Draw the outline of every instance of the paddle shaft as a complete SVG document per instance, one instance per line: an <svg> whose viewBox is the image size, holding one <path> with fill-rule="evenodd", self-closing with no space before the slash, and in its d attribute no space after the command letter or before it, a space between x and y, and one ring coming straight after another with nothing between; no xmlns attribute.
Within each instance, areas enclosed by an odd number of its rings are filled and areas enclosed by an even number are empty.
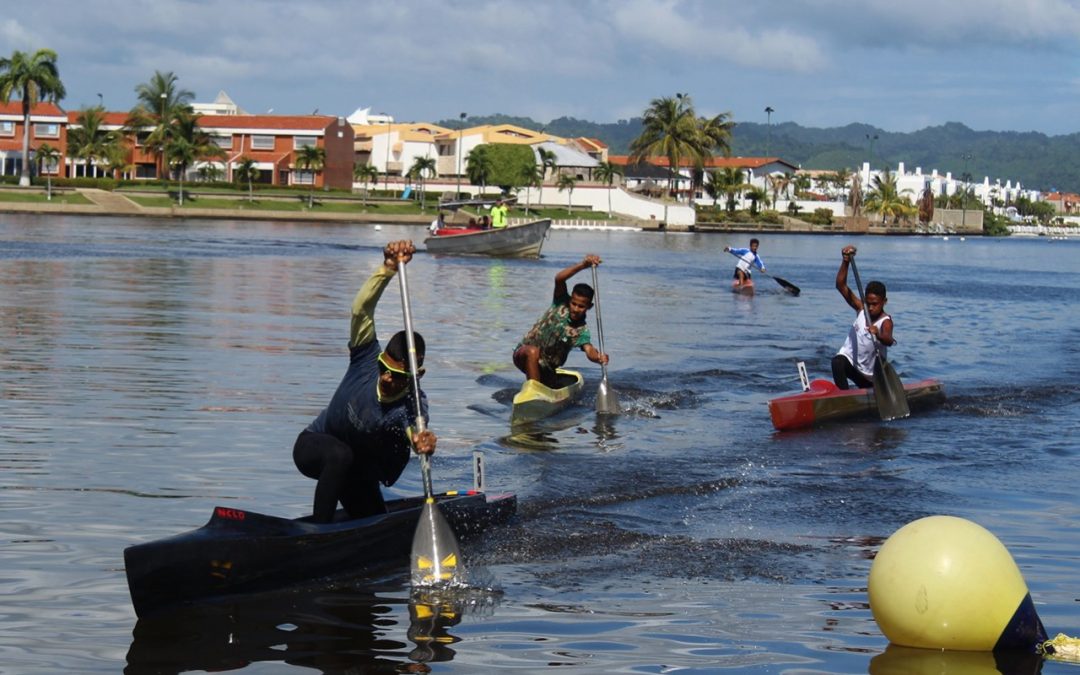
<svg viewBox="0 0 1080 675"><path fill-rule="evenodd" d="M597 324L597 331L599 340L600 352L606 354L604 343L600 299L600 295L598 285L598 279L597 268L594 264L592 267L592 276ZM606 382L607 374L606 364L601 363L602 377Z"/></svg>
<svg viewBox="0 0 1080 675"><path fill-rule="evenodd" d="M409 297L407 275L407 264L399 260L398 267L398 273L408 355L408 361L412 382L412 389L416 411L416 422L417 432L422 434L426 429L426 423L422 410L419 385L418 364ZM430 472L430 460L428 454L421 454L420 457L425 497L430 500L433 493Z"/></svg>
<svg viewBox="0 0 1080 675"><path fill-rule="evenodd" d="M871 318L865 298L862 283L854 259L853 254L849 263L855 279L860 301L864 315L864 319L868 329L872 324ZM880 359L882 359L877 336L873 336L874 338L873 342L876 356Z"/></svg>

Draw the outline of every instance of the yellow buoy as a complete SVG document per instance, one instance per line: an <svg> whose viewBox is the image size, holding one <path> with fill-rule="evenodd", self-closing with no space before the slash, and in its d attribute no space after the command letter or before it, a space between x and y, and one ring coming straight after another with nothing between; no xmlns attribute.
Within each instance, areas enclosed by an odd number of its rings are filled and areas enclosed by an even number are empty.
<svg viewBox="0 0 1080 675"><path fill-rule="evenodd" d="M1018 649L1031 651L1047 637L1021 573L1007 550L993 534L971 521L951 516L932 516L914 521L897 530L884 544L874 560L869 574L868 591L872 614L884 634L893 644L910 647L978 651Z"/></svg>

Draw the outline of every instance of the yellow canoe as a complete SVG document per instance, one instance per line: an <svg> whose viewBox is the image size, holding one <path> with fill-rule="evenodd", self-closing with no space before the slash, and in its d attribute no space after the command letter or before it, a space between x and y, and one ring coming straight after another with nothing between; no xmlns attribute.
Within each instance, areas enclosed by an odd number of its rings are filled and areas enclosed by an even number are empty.
<svg viewBox="0 0 1080 675"><path fill-rule="evenodd" d="M510 424L515 425L536 421L550 416L569 405L580 395L584 387L584 378L579 372L562 369L556 369L559 387L550 388L535 380L526 380L521 389L514 397Z"/></svg>

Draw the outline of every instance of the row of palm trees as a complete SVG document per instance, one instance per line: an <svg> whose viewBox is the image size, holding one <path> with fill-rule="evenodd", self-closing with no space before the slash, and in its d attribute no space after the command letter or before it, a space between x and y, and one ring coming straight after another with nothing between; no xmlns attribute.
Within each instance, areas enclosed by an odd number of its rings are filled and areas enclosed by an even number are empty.
<svg viewBox="0 0 1080 675"><path fill-rule="evenodd" d="M84 176L92 166L96 176L99 168L111 176L133 171L130 161L133 139L138 139L147 151L157 156L158 175L176 174L180 182L179 200L182 206L184 198L183 182L188 169L196 160L209 162L198 170L204 179L213 179L221 175L213 160L225 160L226 154L198 124L198 117L191 105L194 95L191 91L178 87L178 77L171 72L156 71L149 81L136 86L137 103L129 113L121 129L107 129L104 109L101 105L81 111L68 135L67 156L81 164ZM0 58L0 100L7 104L13 98L20 99L23 125L20 185L30 186L30 112L35 105L44 102L55 103L64 98L66 91L59 75L56 51L40 48L32 54L16 51L8 58ZM298 169L312 174L309 207L313 202L314 175L325 167L325 148L308 145L297 150L296 163ZM252 183L258 180L260 172L253 159L241 157L234 173L236 179L247 183L250 200L252 196ZM62 159L58 150L47 144L43 144L35 150L35 159L43 167L53 167ZM47 183L48 197L52 194L51 177Z"/></svg>

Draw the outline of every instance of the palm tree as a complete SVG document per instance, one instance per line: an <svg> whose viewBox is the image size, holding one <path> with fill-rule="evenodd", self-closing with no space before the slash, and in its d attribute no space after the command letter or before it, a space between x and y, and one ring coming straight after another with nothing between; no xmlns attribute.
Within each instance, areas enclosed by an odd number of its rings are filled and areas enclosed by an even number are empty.
<svg viewBox="0 0 1080 675"><path fill-rule="evenodd" d="M117 132L105 130L104 109L98 106L80 111L75 124L68 130L68 154L71 158L81 160L83 165L83 176L88 176L90 165L95 167L96 178L96 164L106 164L113 153L116 146L123 146L123 136Z"/></svg>
<svg viewBox="0 0 1080 675"><path fill-rule="evenodd" d="M520 168L520 184L522 188L527 188L526 197L525 216L528 217L531 203L531 188L539 186L542 190L542 186L545 170L540 164L523 164Z"/></svg>
<svg viewBox="0 0 1080 675"><path fill-rule="evenodd" d="M314 201L313 192L314 194L315 175L322 170L325 165L326 153L323 147L312 145L304 145L296 152L295 164L297 168L311 173L312 175L310 186L308 207L313 209Z"/></svg>
<svg viewBox="0 0 1080 675"><path fill-rule="evenodd" d="M171 118L178 113L191 110L190 102L195 98L193 92L177 87L178 77L171 72L156 71L149 81L136 86L137 104L129 113L129 119L125 125L131 135L137 134L147 127L154 127L143 142L147 150L158 155L160 175L165 176L166 163L164 155L164 147L168 139Z"/></svg>
<svg viewBox="0 0 1080 675"><path fill-rule="evenodd" d="M260 175L260 170L258 169L254 160L246 156L240 158L239 162L234 172L234 178L239 181L245 181L248 186L249 202L253 202L253 182L257 181Z"/></svg>
<svg viewBox="0 0 1080 675"><path fill-rule="evenodd" d="M168 166L179 173L179 206L184 206L184 177L188 166L199 156L195 144L183 136L172 136L166 142L163 149L163 155Z"/></svg>
<svg viewBox="0 0 1080 675"><path fill-rule="evenodd" d="M594 173L596 178L608 186L608 218L612 218L612 211L611 194L616 176L624 175L622 167L607 161L604 161L599 164Z"/></svg>
<svg viewBox="0 0 1080 675"><path fill-rule="evenodd" d="M543 148L537 148L537 156L539 160L539 164L542 169L541 173L539 189L538 204L542 202L542 195L543 185L547 178L548 169L551 169L553 173L557 168L557 156L554 151Z"/></svg>
<svg viewBox="0 0 1080 675"><path fill-rule="evenodd" d="M893 217L893 222L897 222L900 218L912 215L917 212L916 208L904 194L912 192L908 189L898 190L896 177L887 170L880 175L875 175L872 182L872 186L868 192L864 204L866 211L881 214L883 222L889 217Z"/></svg>
<svg viewBox="0 0 1080 675"><path fill-rule="evenodd" d="M364 186L364 192L363 203L366 208L368 195L368 185L377 180L378 174L376 167L370 164L358 164L354 164L353 173L354 180L362 182Z"/></svg>
<svg viewBox="0 0 1080 675"><path fill-rule="evenodd" d="M708 148L711 141L705 143L689 95L678 94L674 97L653 99L642 117L642 133L630 143L630 163L646 162L649 157L661 156L668 159L670 174L671 193L676 191L676 180L683 159L689 159L696 165L702 165L708 156Z"/></svg>
<svg viewBox="0 0 1080 675"><path fill-rule="evenodd" d="M572 213L572 193L576 185L577 181L575 177L568 174L561 174L557 181L557 185L559 192L566 190L568 191L568 214Z"/></svg>
<svg viewBox="0 0 1080 675"><path fill-rule="evenodd" d="M766 177L773 193L773 202L774 208L778 203L779 196L782 192L787 197L787 192L792 183L791 178L788 174L777 173Z"/></svg>
<svg viewBox="0 0 1080 675"><path fill-rule="evenodd" d="M52 169L57 166L61 156L59 150L51 146L47 143L43 143L36 149L35 158L39 163L39 174L45 174L47 181L47 200L51 201L52 196L51 183Z"/></svg>
<svg viewBox="0 0 1080 675"><path fill-rule="evenodd" d="M409 171L410 176L420 181L421 203L421 207L422 211L426 210L426 192L425 188L426 184L426 173L434 176L437 172L437 167L435 158L431 157L419 157L415 159L413 164Z"/></svg>
<svg viewBox="0 0 1080 675"><path fill-rule="evenodd" d="M734 214L736 207L736 201L742 192L751 186L745 182L743 170L733 167L726 168L709 173L710 183L707 187L709 193L714 199L721 195L726 196L726 209L729 214Z"/></svg>
<svg viewBox="0 0 1080 675"><path fill-rule="evenodd" d="M746 197L751 200L750 214L756 216L759 212L758 207L759 203L768 203L768 195L764 188L756 186L751 186L746 191Z"/></svg>
<svg viewBox="0 0 1080 675"><path fill-rule="evenodd" d="M30 186L30 172L29 147L31 128L30 117L33 106L42 101L56 102L66 97L66 91L58 73L56 52L49 49L39 49L32 55L19 51L14 51L11 57L0 59L0 102L9 103L13 95L17 95L21 101L23 124L23 136L19 185L25 187Z"/></svg>
<svg viewBox="0 0 1080 675"><path fill-rule="evenodd" d="M471 150L465 159L466 163L466 174L472 184L481 186L481 195L486 191L487 181L491 174L494 168L492 160L485 145L478 145Z"/></svg>

